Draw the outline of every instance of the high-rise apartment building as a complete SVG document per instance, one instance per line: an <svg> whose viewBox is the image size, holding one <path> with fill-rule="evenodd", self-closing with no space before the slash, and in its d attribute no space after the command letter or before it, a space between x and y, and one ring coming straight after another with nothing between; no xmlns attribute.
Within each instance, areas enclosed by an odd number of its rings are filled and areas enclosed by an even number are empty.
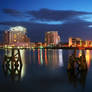
<svg viewBox="0 0 92 92"><path fill-rule="evenodd" d="M4 32L4 43L7 44L17 44L20 43L18 44L23 43L30 42L30 41L26 34L26 28L19 26L15 27L13 27L9 29L9 30Z"/></svg>
<svg viewBox="0 0 92 92"><path fill-rule="evenodd" d="M45 41L47 44L48 45L55 45L59 43L60 41L60 36L59 36L57 31L48 31L50 32L46 32L45 35Z"/></svg>

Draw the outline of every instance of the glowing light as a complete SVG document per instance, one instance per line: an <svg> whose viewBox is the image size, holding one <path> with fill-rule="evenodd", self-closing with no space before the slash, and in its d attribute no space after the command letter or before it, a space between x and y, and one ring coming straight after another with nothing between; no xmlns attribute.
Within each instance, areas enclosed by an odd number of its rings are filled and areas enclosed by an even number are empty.
<svg viewBox="0 0 92 92"><path fill-rule="evenodd" d="M35 49L33 47L33 52L35 52Z"/></svg>
<svg viewBox="0 0 92 92"><path fill-rule="evenodd" d="M64 51L60 50L59 51L59 66L63 66L63 53L62 52Z"/></svg>
<svg viewBox="0 0 92 92"><path fill-rule="evenodd" d="M82 50L79 50L79 56L78 54L79 57L82 56Z"/></svg>
<svg viewBox="0 0 92 92"><path fill-rule="evenodd" d="M47 65L48 64L47 55L47 50L45 48L45 64Z"/></svg>
<svg viewBox="0 0 92 92"><path fill-rule="evenodd" d="M18 35L14 34L14 38L18 37L16 36Z"/></svg>
<svg viewBox="0 0 92 92"><path fill-rule="evenodd" d="M16 40L13 41L16 42Z"/></svg>
<svg viewBox="0 0 92 92"><path fill-rule="evenodd" d="M43 48L43 46L40 46L40 48Z"/></svg>
<svg viewBox="0 0 92 92"><path fill-rule="evenodd" d="M91 57L90 50L86 50L86 59L88 67L90 67Z"/></svg>
<svg viewBox="0 0 92 92"><path fill-rule="evenodd" d="M43 64L43 54L42 49L40 49L40 53L41 59L41 64Z"/></svg>
<svg viewBox="0 0 92 92"><path fill-rule="evenodd" d="M40 49L38 49L38 63L39 65L41 61L40 60Z"/></svg>
<svg viewBox="0 0 92 92"><path fill-rule="evenodd" d="M26 67L25 60L25 50L24 49L22 50L21 48L20 53L21 59L20 63L22 61L22 69L21 67L21 65L18 61L19 67L18 65L18 70L22 72L19 73L21 74L21 78L23 78L25 74ZM12 49L7 49L9 50L5 49L5 55L8 57L12 57ZM8 63L10 64L9 68L14 72L14 70L15 66L13 65L13 68L12 65L13 63L12 62ZM16 60L17 62L18 58L18 54L15 53L18 53L18 50L14 50L14 55L16 55L15 61ZM15 72L17 74L20 72L16 71ZM21 68L22 70L20 70Z"/></svg>
<svg viewBox="0 0 92 92"><path fill-rule="evenodd" d="M20 53L22 62L22 68L21 73L21 77L22 79L25 75L26 68L25 55L25 50L24 49L20 49ZM16 52L15 51L15 53L16 53Z"/></svg>

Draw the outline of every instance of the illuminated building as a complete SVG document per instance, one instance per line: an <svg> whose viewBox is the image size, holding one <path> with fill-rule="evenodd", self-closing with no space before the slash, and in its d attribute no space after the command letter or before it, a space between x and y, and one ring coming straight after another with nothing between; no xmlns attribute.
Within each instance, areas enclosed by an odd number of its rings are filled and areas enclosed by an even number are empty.
<svg viewBox="0 0 92 92"><path fill-rule="evenodd" d="M48 45L55 45L59 43L60 41L60 36L59 36L57 31L48 31L50 32L46 32L45 35L45 41L47 44Z"/></svg>
<svg viewBox="0 0 92 92"><path fill-rule="evenodd" d="M35 45L37 47L42 47L42 42L36 42Z"/></svg>
<svg viewBox="0 0 92 92"><path fill-rule="evenodd" d="M83 41L82 39L78 38L74 38L70 37L69 40L69 47L73 46L72 47L80 46L81 48L81 46L84 47L92 47L92 41L90 40L85 40Z"/></svg>
<svg viewBox="0 0 92 92"><path fill-rule="evenodd" d="M72 46L72 37L70 37L69 40L69 46Z"/></svg>
<svg viewBox="0 0 92 92"><path fill-rule="evenodd" d="M85 43L85 47L92 47L92 41L88 40L86 40Z"/></svg>
<svg viewBox="0 0 92 92"><path fill-rule="evenodd" d="M47 43L44 43L42 44L44 48L45 47L47 46Z"/></svg>
<svg viewBox="0 0 92 92"><path fill-rule="evenodd" d="M29 45L30 41L26 34L26 28L19 26L15 27L12 27L7 31L4 32L4 43L9 45L12 44L17 45L20 44L18 45L22 44L21 45L25 43L28 43Z"/></svg>
<svg viewBox="0 0 92 92"><path fill-rule="evenodd" d="M73 47L78 46L82 46L83 42L80 38L74 38L70 37L69 40L69 46L75 46Z"/></svg>
<svg viewBox="0 0 92 92"><path fill-rule="evenodd" d="M34 48L35 46L36 48L36 44L33 42L31 42L30 45L30 47Z"/></svg>

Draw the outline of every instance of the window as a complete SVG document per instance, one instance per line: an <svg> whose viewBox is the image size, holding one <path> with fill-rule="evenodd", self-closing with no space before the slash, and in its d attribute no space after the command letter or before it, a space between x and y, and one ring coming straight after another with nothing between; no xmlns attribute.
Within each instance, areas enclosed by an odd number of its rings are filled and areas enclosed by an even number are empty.
<svg viewBox="0 0 92 92"><path fill-rule="evenodd" d="M17 36L16 35L15 33L14 36L15 40Z"/></svg>

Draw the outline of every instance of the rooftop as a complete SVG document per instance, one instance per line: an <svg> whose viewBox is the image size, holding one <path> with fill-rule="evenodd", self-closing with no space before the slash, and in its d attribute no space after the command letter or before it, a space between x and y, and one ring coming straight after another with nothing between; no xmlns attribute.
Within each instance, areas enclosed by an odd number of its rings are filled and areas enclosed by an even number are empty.
<svg viewBox="0 0 92 92"><path fill-rule="evenodd" d="M15 26L17 27L12 27L8 30L11 31L20 31L25 33L26 32L26 28L25 28L21 26Z"/></svg>

